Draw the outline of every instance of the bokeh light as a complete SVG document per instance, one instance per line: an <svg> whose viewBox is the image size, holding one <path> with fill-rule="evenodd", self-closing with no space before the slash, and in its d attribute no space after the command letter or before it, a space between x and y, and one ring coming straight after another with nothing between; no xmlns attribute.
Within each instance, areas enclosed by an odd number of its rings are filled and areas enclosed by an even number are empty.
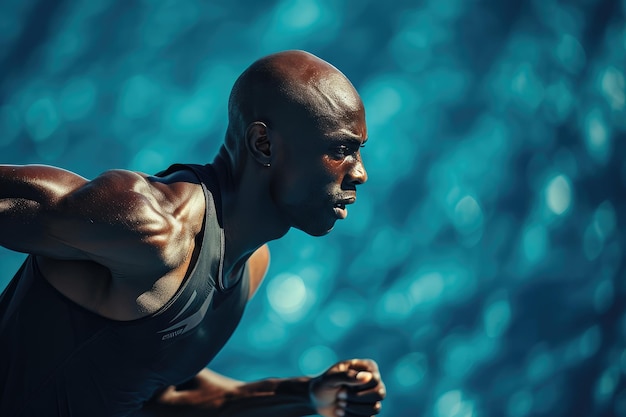
<svg viewBox="0 0 626 417"><path fill-rule="evenodd" d="M153 173L175 162L210 163L225 135L229 89L241 71L260 56L283 49L306 49L327 60L347 74L361 94L366 107L370 140L362 152L370 181L359 189L358 201L330 235L316 239L295 230L270 245L272 256L268 277L248 306L240 326L211 366L229 376L249 380L267 377L318 374L338 360L365 356L376 360L386 381L388 395L381 416L434 417L626 416L626 271L624 262L626 219L626 0L541 0L497 1L429 0L385 2L366 0L178 1L138 2L11 0L0 2L0 163L57 165L89 178L113 167ZM5 286L25 256L0 248L0 288Z"/></svg>

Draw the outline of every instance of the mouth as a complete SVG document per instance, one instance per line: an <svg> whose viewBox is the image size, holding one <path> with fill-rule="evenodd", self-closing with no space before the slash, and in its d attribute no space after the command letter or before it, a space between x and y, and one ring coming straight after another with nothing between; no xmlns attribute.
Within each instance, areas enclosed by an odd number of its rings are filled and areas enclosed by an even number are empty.
<svg viewBox="0 0 626 417"><path fill-rule="evenodd" d="M335 203L333 209L337 218L340 219L344 219L348 216L348 211L346 207L348 204L352 204L356 201L356 197L350 197L352 198L342 199Z"/></svg>

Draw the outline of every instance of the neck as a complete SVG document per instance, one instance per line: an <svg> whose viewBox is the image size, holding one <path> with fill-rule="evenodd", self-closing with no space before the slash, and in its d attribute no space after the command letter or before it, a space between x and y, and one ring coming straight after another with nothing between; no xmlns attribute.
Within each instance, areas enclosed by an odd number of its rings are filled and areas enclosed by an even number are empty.
<svg viewBox="0 0 626 417"><path fill-rule="evenodd" d="M226 151L222 148L212 164L216 172L220 187L222 206L222 216L225 239L224 273L226 274L242 265L254 251L267 242L277 239L285 235L290 227L275 214L276 210L267 191L267 187L260 186L259 181L248 181L246 170L240 175L236 175Z"/></svg>

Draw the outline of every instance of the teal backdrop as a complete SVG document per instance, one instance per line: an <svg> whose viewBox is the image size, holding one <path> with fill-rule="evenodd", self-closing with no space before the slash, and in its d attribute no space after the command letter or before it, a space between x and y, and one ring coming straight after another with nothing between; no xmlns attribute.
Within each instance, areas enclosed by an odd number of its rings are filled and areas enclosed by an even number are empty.
<svg viewBox="0 0 626 417"><path fill-rule="evenodd" d="M370 140L362 154L370 176L348 218L326 237L316 239L295 231L271 244L272 260L268 278L250 304L240 327L211 367L241 380L319 373L336 360L368 356L378 361L389 391L382 416L431 417L626 416L626 283L625 254L626 206L626 0L442 0L388 1L358 0L208 1L0 0L0 163L57 165L91 178L112 167L153 173L175 162L204 163L211 161L225 135L227 95L237 75L256 58L283 49L305 49L333 63L353 81L366 105ZM2 249L0 253L0 288L8 282L25 256Z"/></svg>

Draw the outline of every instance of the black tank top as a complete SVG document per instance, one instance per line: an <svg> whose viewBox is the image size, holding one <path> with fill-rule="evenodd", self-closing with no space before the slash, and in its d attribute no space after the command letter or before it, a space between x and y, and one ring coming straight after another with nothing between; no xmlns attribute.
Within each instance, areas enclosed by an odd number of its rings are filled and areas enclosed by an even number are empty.
<svg viewBox="0 0 626 417"><path fill-rule="evenodd" d="M0 298L0 416L95 416L125 416L138 409L157 392L167 386L186 382L207 365L228 340L241 318L248 296L249 279L246 267L230 289L224 285L222 274L224 254L224 233L221 224L221 205L217 181L210 165L175 165L159 175L165 175L181 169L191 169L199 177L206 196L206 210L201 248L193 268L172 299L157 312L144 318L130 321L117 321L105 318L87 310L65 297L47 282L40 272L34 256L28 257Z"/></svg>

